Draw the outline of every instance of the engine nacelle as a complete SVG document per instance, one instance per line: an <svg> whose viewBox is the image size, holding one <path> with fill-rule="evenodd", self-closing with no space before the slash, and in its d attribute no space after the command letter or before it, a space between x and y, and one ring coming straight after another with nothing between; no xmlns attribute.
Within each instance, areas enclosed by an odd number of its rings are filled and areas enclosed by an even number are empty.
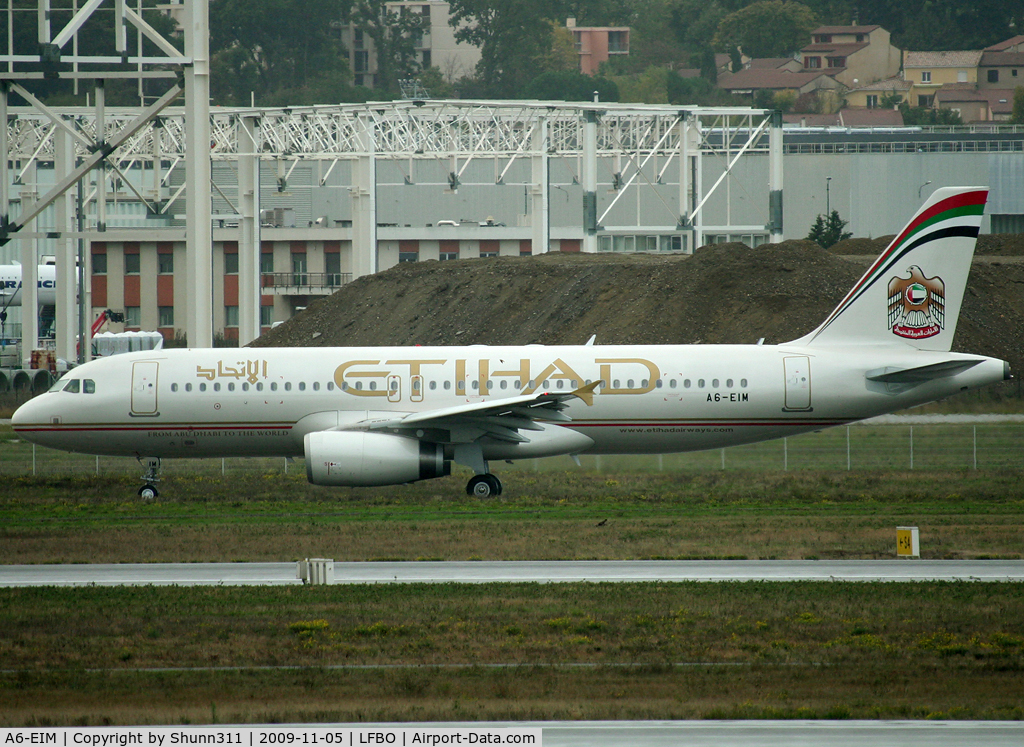
<svg viewBox="0 0 1024 747"><path fill-rule="evenodd" d="M310 483L325 486L378 486L398 484L450 475L450 462L445 461L443 446L394 435L356 431L318 431L305 435L304 442L307 477Z"/></svg>

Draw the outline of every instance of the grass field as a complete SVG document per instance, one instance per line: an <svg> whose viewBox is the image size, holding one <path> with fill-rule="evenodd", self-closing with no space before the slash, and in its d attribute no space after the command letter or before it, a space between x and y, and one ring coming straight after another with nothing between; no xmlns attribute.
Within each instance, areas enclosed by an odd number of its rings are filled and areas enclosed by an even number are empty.
<svg viewBox="0 0 1024 747"><path fill-rule="evenodd" d="M1024 718L1024 586L1013 584L664 583L660 584L430 585L344 587L0 589L0 725L9 726L100 724L534 719L791 718ZM1019 425L915 427L913 470L907 427L842 429L754 447L723 452L571 464L567 459L497 466L507 489L500 499L483 502L464 496L465 474L389 489L329 489L308 485L301 462L242 460L168 463L159 500L145 504L135 496L140 468L129 460L99 460L37 449L33 476L31 447L0 430L0 563L290 560L313 556L349 560L414 559L893 558L896 525L919 525L924 558L1024 558L1024 488Z"/></svg>
<svg viewBox="0 0 1024 747"><path fill-rule="evenodd" d="M0 591L3 672L0 676L0 720L5 726L140 723L274 722L620 718L1023 718L1020 690L1024 684L1024 586L1012 584L827 584L811 583L553 584L426 585L343 587L32 589Z"/></svg>

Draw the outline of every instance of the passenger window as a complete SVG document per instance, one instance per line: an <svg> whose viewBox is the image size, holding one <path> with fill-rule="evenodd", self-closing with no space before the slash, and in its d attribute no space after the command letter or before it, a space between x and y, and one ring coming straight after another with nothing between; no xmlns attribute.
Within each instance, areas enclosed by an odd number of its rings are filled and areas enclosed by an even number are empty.
<svg viewBox="0 0 1024 747"><path fill-rule="evenodd" d="M705 380L703 379L699 379L697 383L698 388L704 388L705 384Z"/></svg>
<svg viewBox="0 0 1024 747"><path fill-rule="evenodd" d="M734 383L732 379L727 379L726 382L726 387L728 388L732 388Z"/></svg>
<svg viewBox="0 0 1024 747"><path fill-rule="evenodd" d="M228 391L234 391L235 389L235 383L233 382L229 382L228 385Z"/></svg>
<svg viewBox="0 0 1024 747"><path fill-rule="evenodd" d="M314 391L319 391L320 389L320 383L318 382L313 382L312 387Z"/></svg>
<svg viewBox="0 0 1024 747"><path fill-rule="evenodd" d="M375 391L377 385L376 381L370 381L369 384L369 388L371 391Z"/></svg>
<svg viewBox="0 0 1024 747"><path fill-rule="evenodd" d="M578 381L574 379L570 381L570 386L574 389L578 388Z"/></svg>
<svg viewBox="0 0 1024 747"><path fill-rule="evenodd" d="M199 388L200 392L205 392L207 388L207 387L206 383L200 383Z"/></svg>
<svg viewBox="0 0 1024 747"><path fill-rule="evenodd" d="M348 383L343 381L340 387L342 391L346 391L350 388L349 387Z"/></svg>
<svg viewBox="0 0 1024 747"><path fill-rule="evenodd" d="M747 378L746 380L745 378L740 380L740 384L742 388L746 388L748 385Z"/></svg>
<svg viewBox="0 0 1024 747"><path fill-rule="evenodd" d="M298 390L301 391L305 391L306 386L304 382L299 382L298 386Z"/></svg>
<svg viewBox="0 0 1024 747"><path fill-rule="evenodd" d="M221 386L219 382L215 382L213 386L213 390L216 392L220 392Z"/></svg>
<svg viewBox="0 0 1024 747"><path fill-rule="evenodd" d="M508 385L508 384L507 380L502 380L500 383L500 388L504 390L505 389L507 389Z"/></svg>
<svg viewBox="0 0 1024 747"><path fill-rule="evenodd" d="M436 381L430 381L429 384L429 389L433 391L434 390L436 390Z"/></svg>
<svg viewBox="0 0 1024 747"><path fill-rule="evenodd" d="M170 388L172 392L177 392L178 390L178 384L176 383L172 383Z"/></svg>
<svg viewBox="0 0 1024 747"><path fill-rule="evenodd" d="M718 388L720 383L718 379L714 379L712 382L712 387L717 389Z"/></svg>
<svg viewBox="0 0 1024 747"><path fill-rule="evenodd" d="M242 390L244 391L248 391L249 389L249 385L247 382L243 382L241 385Z"/></svg>
<svg viewBox="0 0 1024 747"><path fill-rule="evenodd" d="M447 380L443 382L443 388L446 390L450 390L451 386L451 382Z"/></svg>
<svg viewBox="0 0 1024 747"><path fill-rule="evenodd" d="M634 387L634 380L630 379L631 380L627 380L627 388L629 389L633 389Z"/></svg>
<svg viewBox="0 0 1024 747"><path fill-rule="evenodd" d="M463 381L458 381L457 384L457 388L460 392L461 391L465 389L465 382Z"/></svg>
<svg viewBox="0 0 1024 747"><path fill-rule="evenodd" d="M263 391L264 386L262 382L258 382L256 385L256 390L259 391Z"/></svg>
<svg viewBox="0 0 1024 747"><path fill-rule="evenodd" d="M691 386L691 380L685 378L684 383L684 388L690 388Z"/></svg>
<svg viewBox="0 0 1024 747"><path fill-rule="evenodd" d="M663 383L661 379L657 379L655 383L655 387L659 389L663 387Z"/></svg>
<svg viewBox="0 0 1024 747"><path fill-rule="evenodd" d="M559 389L563 389L564 381L560 379L556 381L556 387Z"/></svg>
<svg viewBox="0 0 1024 747"><path fill-rule="evenodd" d="M292 386L291 382L286 382L285 381L284 386L285 391L291 391L292 387Z"/></svg>
<svg viewBox="0 0 1024 747"><path fill-rule="evenodd" d="M355 384L356 391L357 390L358 391L362 390L362 382L358 380Z"/></svg>
<svg viewBox="0 0 1024 747"><path fill-rule="evenodd" d="M186 383L185 386L185 391L187 392L191 392L192 390L192 384L190 383Z"/></svg>
<svg viewBox="0 0 1024 747"><path fill-rule="evenodd" d="M335 387L334 383L329 381L326 385L327 392L328 391L333 391Z"/></svg>

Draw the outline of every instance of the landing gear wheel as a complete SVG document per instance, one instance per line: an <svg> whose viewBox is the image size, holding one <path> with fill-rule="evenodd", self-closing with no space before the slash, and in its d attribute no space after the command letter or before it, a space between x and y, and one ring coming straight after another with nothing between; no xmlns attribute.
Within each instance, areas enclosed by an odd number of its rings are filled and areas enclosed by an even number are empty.
<svg viewBox="0 0 1024 747"><path fill-rule="evenodd" d="M159 472L161 465L161 460L157 457L138 457L137 460L147 469L146 473L142 478L144 485L139 489L138 494L144 501L149 502L157 498L159 494L155 485L160 479Z"/></svg>
<svg viewBox="0 0 1024 747"><path fill-rule="evenodd" d="M499 479L492 474L488 474L476 475L469 480L466 490L468 495L481 499L485 499L497 496L502 493L502 485Z"/></svg>

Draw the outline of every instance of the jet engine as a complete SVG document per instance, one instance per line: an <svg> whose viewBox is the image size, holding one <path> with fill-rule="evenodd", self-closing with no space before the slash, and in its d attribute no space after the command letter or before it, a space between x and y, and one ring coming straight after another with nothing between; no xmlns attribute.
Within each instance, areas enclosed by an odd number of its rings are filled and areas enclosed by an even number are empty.
<svg viewBox="0 0 1024 747"><path fill-rule="evenodd" d="M353 431L316 431L304 436L304 447L308 481L313 484L325 486L378 486L398 484L450 475L450 462L445 460L443 446L394 435Z"/></svg>

